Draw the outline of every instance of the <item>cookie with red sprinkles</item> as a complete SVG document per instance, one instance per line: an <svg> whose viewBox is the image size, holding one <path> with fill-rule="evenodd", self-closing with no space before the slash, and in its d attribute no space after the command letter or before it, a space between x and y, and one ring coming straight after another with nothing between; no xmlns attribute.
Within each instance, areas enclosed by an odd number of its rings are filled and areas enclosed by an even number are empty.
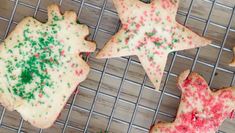
<svg viewBox="0 0 235 133"><path fill-rule="evenodd" d="M115 6L122 23L122 27L107 43L102 50L98 53L97 58L108 58L124 56L136 55L139 59L147 74L149 78L157 90L159 90L160 85L168 55L170 52L189 49L209 45L211 41L200 36L178 23L175 19L179 3L179 0L152 0L151 4L144 3L138 0L112 0Z"/></svg>
<svg viewBox="0 0 235 133"><path fill-rule="evenodd" d="M234 59L232 61L229 65L233 67L235 67L235 46L233 49L234 57Z"/></svg>
<svg viewBox="0 0 235 133"><path fill-rule="evenodd" d="M181 100L175 121L171 123L167 123L161 122L155 125L151 128L150 133L215 133L219 127L226 118L233 118L234 114L235 106L235 88L230 87L221 89L215 92L210 89L207 83L202 76L196 73L192 73L191 74L189 70L184 72L179 76L178 81L178 88L182 91Z"/></svg>
<svg viewBox="0 0 235 133"><path fill-rule="evenodd" d="M0 103L10 111L15 110L20 113L24 120L39 128L47 128L52 125L63 108L71 94L73 93L79 83L83 81L87 76L89 71L89 67L85 61L78 55L82 52L93 52L96 47L95 43L84 40L89 33L88 27L77 23L77 17L75 12L67 11L62 15L57 5L50 5L48 8L48 22L42 23L31 17L24 18L2 43L0 46L0 67L1 65L0 74Z"/></svg>

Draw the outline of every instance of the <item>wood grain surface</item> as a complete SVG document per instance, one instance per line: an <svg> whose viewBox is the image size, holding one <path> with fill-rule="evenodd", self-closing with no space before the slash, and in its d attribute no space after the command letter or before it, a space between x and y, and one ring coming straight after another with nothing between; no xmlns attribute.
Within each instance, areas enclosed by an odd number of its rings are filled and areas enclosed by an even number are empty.
<svg viewBox="0 0 235 133"><path fill-rule="evenodd" d="M118 91L121 83L120 99L117 102L113 117L109 131L111 133L126 133L133 113L137 102L139 93L144 79L145 73L137 58L132 57L123 82L122 81L128 61L128 57L111 59L107 61L107 66L103 75L104 65L106 60L100 60L94 59L94 52L89 59L88 62L92 69L87 80L80 85L78 95L75 100L68 122L66 133L80 133L85 127L98 86L100 91L97 97L97 101L95 102L94 111L91 117L87 132L96 133L106 129ZM211 81L211 88L221 88L225 86L230 86L235 84L233 80L235 68L229 67L228 65L233 56L231 49L235 44L235 13L234 13L229 31L226 36L227 27L235 5L235 0L218 0L212 11L208 27L205 36L213 40L213 45L201 48L194 70L203 75L208 82ZM79 19L80 22L87 24L90 28L91 34L89 38L96 41L99 49L103 47L105 42L115 33L118 27L119 21L116 11L113 5L112 0L108 0L99 23L99 18L103 6L104 0L84 0ZM170 121L174 120L179 103L181 92L177 89L176 84L177 76L183 71L192 67L197 49L178 52L168 81L166 87L157 117L157 121ZM161 92L153 90L153 87L148 78L143 87L136 114L130 133L147 133L148 131L138 128L138 126L148 129L151 125ZM43 22L47 21L46 7L52 3L59 3L59 0L40 0L39 9L35 11L38 0L19 0L10 27L10 32L20 20L27 16L35 16L35 18ZM197 33L202 34L207 22L211 7L214 0L194 0L191 13L185 25ZM0 40L4 39L10 18L15 5L16 0L0 0ZM0 131L2 133L12 133L17 131L21 119L18 113L6 111L2 120ZM73 97L71 97L57 121L52 127L43 131L43 133L57 133L62 131ZM177 17L177 21L183 24L190 7L191 0L181 0ZM63 0L61 4L62 12L69 10L79 11L81 7L81 0ZM235 120L227 119L220 128L220 132L235 133ZM22 132L30 133L39 132L39 129L32 127L28 122L23 122L22 128ZM218 66L212 80L211 79L213 70L218 58L222 44L225 44L218 62ZM167 73L173 57L172 53L168 58L167 65L165 69ZM161 89L166 80L166 72L162 81ZM97 26L99 27L95 36L94 35Z"/></svg>

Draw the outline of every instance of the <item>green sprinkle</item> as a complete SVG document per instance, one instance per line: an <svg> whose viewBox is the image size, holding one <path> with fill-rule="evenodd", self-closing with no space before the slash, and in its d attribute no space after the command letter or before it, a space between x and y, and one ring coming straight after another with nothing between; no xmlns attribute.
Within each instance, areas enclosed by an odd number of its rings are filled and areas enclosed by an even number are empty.
<svg viewBox="0 0 235 133"><path fill-rule="evenodd" d="M159 47L160 46L163 44L160 42L154 42L155 46Z"/></svg>
<svg viewBox="0 0 235 133"><path fill-rule="evenodd" d="M8 53L12 53L14 52L10 49L9 48Z"/></svg>
<svg viewBox="0 0 235 133"><path fill-rule="evenodd" d="M104 132L102 131L104 130L99 130L101 131L96 133L110 133L106 130Z"/></svg>
<svg viewBox="0 0 235 133"><path fill-rule="evenodd" d="M119 38L118 37L118 42L121 43L123 41Z"/></svg>
<svg viewBox="0 0 235 133"><path fill-rule="evenodd" d="M147 56L149 60L153 60L154 58L154 54L148 54Z"/></svg>
<svg viewBox="0 0 235 133"><path fill-rule="evenodd" d="M63 49L64 46L57 40L56 41L54 37L60 27L55 24L51 24L50 26L46 28L47 32L41 31L32 31L26 27L23 32L24 41L19 40L14 48L19 50L20 55L24 57L23 60L19 60L16 58L10 58L5 61L7 68L8 74L4 75L7 79L8 85L9 83L8 91L13 94L27 100L29 102L35 99L35 94L42 94L48 98L50 96L43 90L47 87L53 88L54 84L50 76L47 72L47 68L56 68L61 67L59 60L60 56L60 51L52 51L51 47L56 47L59 49ZM23 46L31 48L30 52L28 51L23 51L19 48ZM20 75L14 75L12 71L21 70ZM39 35L39 38L30 37L35 33ZM8 50L8 53L13 57L13 50ZM25 87L32 84L37 87L30 88ZM54 16L54 20L59 20L58 16ZM40 104L44 104L43 103L39 101ZM48 32L47 31L52 31L52 33ZM1 88L0 91L1 93Z"/></svg>
<svg viewBox="0 0 235 133"><path fill-rule="evenodd" d="M0 89L0 92L3 93L4 93L4 91L1 87Z"/></svg>
<svg viewBox="0 0 235 133"><path fill-rule="evenodd" d="M179 39L173 39L172 42L173 44L179 42Z"/></svg>
<svg viewBox="0 0 235 133"><path fill-rule="evenodd" d="M21 81L23 84L27 84L32 82L33 78L32 72L30 70L26 69L27 70L23 70L20 76Z"/></svg>
<svg viewBox="0 0 235 133"><path fill-rule="evenodd" d="M155 32L146 32L145 34L149 37L151 37L155 35L157 33Z"/></svg>
<svg viewBox="0 0 235 133"><path fill-rule="evenodd" d="M68 82L67 85L70 89L71 85L70 82L69 84Z"/></svg>
<svg viewBox="0 0 235 133"><path fill-rule="evenodd" d="M157 11L156 14L158 17L160 15L160 11Z"/></svg>
<svg viewBox="0 0 235 133"><path fill-rule="evenodd" d="M81 24L79 20L76 21L77 24Z"/></svg>
<svg viewBox="0 0 235 133"><path fill-rule="evenodd" d="M55 21L59 21L59 17L55 15L54 17L53 15L53 20Z"/></svg>

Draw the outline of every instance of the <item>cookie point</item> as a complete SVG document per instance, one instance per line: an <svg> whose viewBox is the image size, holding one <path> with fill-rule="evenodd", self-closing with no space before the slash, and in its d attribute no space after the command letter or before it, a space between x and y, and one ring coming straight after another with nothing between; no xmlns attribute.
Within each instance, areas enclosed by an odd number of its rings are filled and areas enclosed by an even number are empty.
<svg viewBox="0 0 235 133"><path fill-rule="evenodd" d="M230 63L229 66L234 67L235 67L235 61L234 63Z"/></svg>
<svg viewBox="0 0 235 133"><path fill-rule="evenodd" d="M91 42L91 52L95 52L96 48L96 43L95 42Z"/></svg>
<svg viewBox="0 0 235 133"><path fill-rule="evenodd" d="M59 6L56 4L54 3L50 5L46 8L49 10L55 10L59 11Z"/></svg>
<svg viewBox="0 0 235 133"><path fill-rule="evenodd" d="M235 46L233 49L234 57L234 59L232 61L229 65L229 66L234 67L235 67Z"/></svg>
<svg viewBox="0 0 235 133"><path fill-rule="evenodd" d="M205 38L205 44L209 45L209 44L213 43L211 42L213 41L207 38Z"/></svg>
<svg viewBox="0 0 235 133"><path fill-rule="evenodd" d="M178 79L178 83L182 83L186 78L187 80L188 75L189 77L190 71L189 69L185 71L179 75Z"/></svg>
<svg viewBox="0 0 235 133"><path fill-rule="evenodd" d="M77 17L76 13L73 11L65 11L64 15L65 17L66 18L67 18L73 21L76 21Z"/></svg>
<svg viewBox="0 0 235 133"><path fill-rule="evenodd" d="M104 58L103 57L102 55L101 57L100 51L95 57L95 58L100 59Z"/></svg>
<svg viewBox="0 0 235 133"><path fill-rule="evenodd" d="M156 130L155 125L154 123L150 128L149 133L154 133L154 130Z"/></svg>

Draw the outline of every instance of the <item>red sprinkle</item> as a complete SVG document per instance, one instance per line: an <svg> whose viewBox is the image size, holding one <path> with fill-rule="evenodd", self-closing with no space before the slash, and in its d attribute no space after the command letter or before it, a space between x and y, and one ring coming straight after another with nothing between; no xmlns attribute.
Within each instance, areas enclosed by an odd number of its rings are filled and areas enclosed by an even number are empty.
<svg viewBox="0 0 235 133"><path fill-rule="evenodd" d="M39 54L37 52L34 56L37 58L39 58Z"/></svg>
<svg viewBox="0 0 235 133"><path fill-rule="evenodd" d="M76 70L75 72L77 76L81 76L79 75L83 74L83 70L82 69L79 71Z"/></svg>
<svg viewBox="0 0 235 133"><path fill-rule="evenodd" d="M65 51L63 49L60 53L61 56L64 56L65 55Z"/></svg>
<svg viewBox="0 0 235 133"><path fill-rule="evenodd" d="M40 93L38 95L41 99L43 95L44 94Z"/></svg>
<svg viewBox="0 0 235 133"><path fill-rule="evenodd" d="M235 112L234 109L231 113L229 118L232 119L234 119L235 117Z"/></svg>

